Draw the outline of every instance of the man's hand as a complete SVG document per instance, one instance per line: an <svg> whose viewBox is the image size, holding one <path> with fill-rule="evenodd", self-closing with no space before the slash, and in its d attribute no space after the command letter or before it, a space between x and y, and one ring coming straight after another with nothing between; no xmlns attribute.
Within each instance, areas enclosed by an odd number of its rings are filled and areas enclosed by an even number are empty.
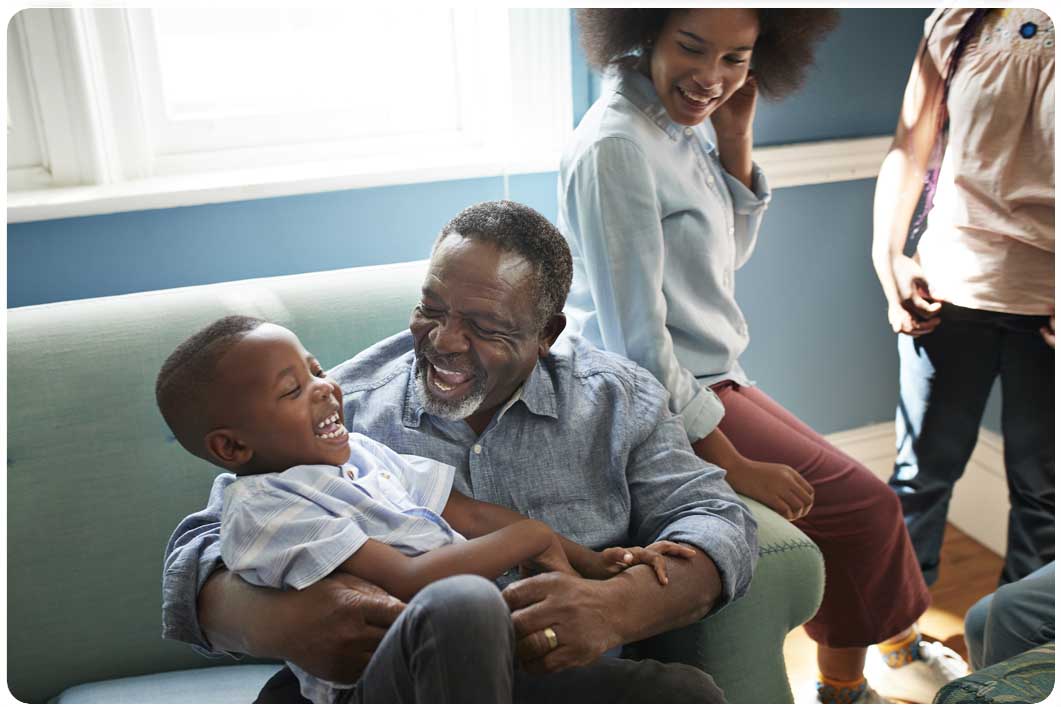
<svg viewBox="0 0 1061 707"><path fill-rule="evenodd" d="M377 586L345 573L337 572L301 591L284 593L287 600L279 609L282 615L275 618L288 628L284 635L281 655L317 677L337 682L353 683L357 680L378 646L386 631L405 607L404 603L386 593Z"/></svg>
<svg viewBox="0 0 1061 707"><path fill-rule="evenodd" d="M791 522L807 515L813 506L814 498L814 487L791 467L783 464L757 461L742 458L726 469L728 482L739 493L761 502Z"/></svg>
<svg viewBox="0 0 1061 707"><path fill-rule="evenodd" d="M898 300L889 303L888 314L889 322L895 332L917 337L932 332L941 322L938 314L942 305L933 299L926 279L919 263L913 259L904 255L897 255L891 260Z"/></svg>
<svg viewBox="0 0 1061 707"><path fill-rule="evenodd" d="M622 638L615 629L614 612L618 609L610 603L608 582L589 580L554 572L517 581L505 588L503 595L511 610L517 641L517 654L524 668L530 672L550 672L586 665L596 660L607 650L622 643ZM557 646L552 649L546 628L553 629Z"/></svg>

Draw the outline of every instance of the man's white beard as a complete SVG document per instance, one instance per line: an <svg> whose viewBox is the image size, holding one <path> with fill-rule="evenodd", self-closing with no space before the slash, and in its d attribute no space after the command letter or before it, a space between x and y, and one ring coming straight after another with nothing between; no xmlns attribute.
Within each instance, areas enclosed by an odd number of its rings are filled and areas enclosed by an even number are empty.
<svg viewBox="0 0 1061 707"><path fill-rule="evenodd" d="M482 404L486 397L485 380L481 379L476 380L472 390L462 399L455 401L438 400L427 386L426 378L427 374L425 365L416 365L415 383L418 394L422 401L425 411L432 415L448 420L456 421L463 420L476 412Z"/></svg>

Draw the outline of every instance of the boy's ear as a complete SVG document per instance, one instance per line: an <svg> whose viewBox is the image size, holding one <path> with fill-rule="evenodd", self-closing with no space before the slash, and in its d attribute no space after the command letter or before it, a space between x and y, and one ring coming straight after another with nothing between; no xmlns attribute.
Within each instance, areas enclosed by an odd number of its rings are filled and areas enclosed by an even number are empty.
<svg viewBox="0 0 1061 707"><path fill-rule="evenodd" d="M539 358L545 357L549 352L551 347L562 332L566 325L566 316L561 312L551 316L542 329L539 335L539 341L538 354Z"/></svg>
<svg viewBox="0 0 1061 707"><path fill-rule="evenodd" d="M218 428L207 433L205 440L205 448L212 461L226 468L238 468L247 463L253 456L253 450L242 443L236 435L235 431L229 428Z"/></svg>

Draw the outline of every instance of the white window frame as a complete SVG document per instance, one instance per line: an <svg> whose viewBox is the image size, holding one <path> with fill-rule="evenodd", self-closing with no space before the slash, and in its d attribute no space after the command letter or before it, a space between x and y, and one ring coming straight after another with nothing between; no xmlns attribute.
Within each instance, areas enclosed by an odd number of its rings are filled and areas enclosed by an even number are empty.
<svg viewBox="0 0 1061 707"><path fill-rule="evenodd" d="M497 61L464 57L459 91L476 91L486 84L501 92L495 113L462 117L462 125L480 128L439 141L437 135L425 140L407 136L392 140L372 138L373 153L389 143L403 148L371 157L356 140L169 153L159 152L157 111L150 86L157 78L157 68L137 57L150 56L149 10L69 8L18 13L14 19L23 46L45 164L30 178L9 174L8 222L207 203L396 184L555 171L564 140L571 131L571 83L569 19L567 9L458 9L457 31L494 42L484 50ZM489 19L496 25L499 13L513 21L507 44L503 33L476 32L476 23ZM536 76L535 80L512 96L510 76Z"/></svg>

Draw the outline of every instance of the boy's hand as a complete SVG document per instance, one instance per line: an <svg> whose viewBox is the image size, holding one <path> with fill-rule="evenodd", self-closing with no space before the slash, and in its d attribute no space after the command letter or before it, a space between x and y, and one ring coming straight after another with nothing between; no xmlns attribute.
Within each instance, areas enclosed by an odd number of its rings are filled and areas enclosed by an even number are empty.
<svg viewBox="0 0 1061 707"><path fill-rule="evenodd" d="M560 542L559 536L554 533L551 545L542 553L521 563L519 567L521 576L525 577L540 573L556 571L578 577L579 573L575 571L568 559Z"/></svg>
<svg viewBox="0 0 1061 707"><path fill-rule="evenodd" d="M609 576L616 574L638 564L650 565L656 573L657 578L661 585L666 585L669 581L666 572L666 565L665 556L683 557L688 558L695 556L696 552L692 547L668 541L658 541L646 547L637 546L628 548L618 547L607 548L599 553L602 561L605 573Z"/></svg>

